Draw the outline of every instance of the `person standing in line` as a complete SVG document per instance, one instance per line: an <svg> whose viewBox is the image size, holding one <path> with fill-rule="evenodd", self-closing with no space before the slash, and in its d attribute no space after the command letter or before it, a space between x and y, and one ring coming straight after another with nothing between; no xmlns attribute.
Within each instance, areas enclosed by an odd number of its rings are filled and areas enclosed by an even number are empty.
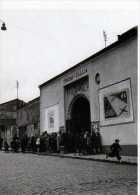
<svg viewBox="0 0 140 195"><path fill-rule="evenodd" d="M37 137L36 142L36 146L38 154L40 151L40 137Z"/></svg>
<svg viewBox="0 0 140 195"><path fill-rule="evenodd" d="M31 149L33 153L36 152L36 140L35 136L32 136L31 139Z"/></svg>
<svg viewBox="0 0 140 195"><path fill-rule="evenodd" d="M0 150L2 150L3 142L3 140L0 135Z"/></svg>
<svg viewBox="0 0 140 195"><path fill-rule="evenodd" d="M96 134L94 130L92 130L91 135L91 149L93 154L96 154L95 146L96 138Z"/></svg>
<svg viewBox="0 0 140 195"><path fill-rule="evenodd" d="M14 140L14 152L18 152L20 147L20 142L19 137L15 137Z"/></svg>
<svg viewBox="0 0 140 195"><path fill-rule="evenodd" d="M82 133L80 133L79 136L78 149L79 155L80 157L83 151L83 140Z"/></svg>
<svg viewBox="0 0 140 195"><path fill-rule="evenodd" d="M4 144L4 148L5 152L8 152L9 150L9 146L7 140L5 138Z"/></svg>
<svg viewBox="0 0 140 195"><path fill-rule="evenodd" d="M96 144L97 150L96 148L97 152L97 153L101 153L102 151L101 137L99 130L99 128L96 133Z"/></svg>
<svg viewBox="0 0 140 195"><path fill-rule="evenodd" d="M91 136L88 130L87 134L87 138L86 142L87 148L86 150L87 154L90 154L91 150L90 151L91 140Z"/></svg>
<svg viewBox="0 0 140 195"><path fill-rule="evenodd" d="M84 154L87 154L87 147L88 149L87 143L88 135L88 131L85 131L84 136L83 134L84 147Z"/></svg>
<svg viewBox="0 0 140 195"><path fill-rule="evenodd" d="M21 140L21 151L24 153L26 151L27 143L27 135L24 135Z"/></svg>

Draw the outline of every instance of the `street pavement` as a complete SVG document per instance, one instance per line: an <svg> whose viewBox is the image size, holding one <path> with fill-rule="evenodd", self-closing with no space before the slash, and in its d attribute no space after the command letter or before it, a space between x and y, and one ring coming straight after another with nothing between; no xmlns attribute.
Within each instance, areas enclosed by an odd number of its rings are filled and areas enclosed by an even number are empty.
<svg viewBox="0 0 140 195"><path fill-rule="evenodd" d="M79 159L63 158L53 156L49 156L32 154L12 153L8 153L0 152L0 195L68 195L70 194L77 195L137 195L137 166L135 165L110 163L84 160Z"/></svg>

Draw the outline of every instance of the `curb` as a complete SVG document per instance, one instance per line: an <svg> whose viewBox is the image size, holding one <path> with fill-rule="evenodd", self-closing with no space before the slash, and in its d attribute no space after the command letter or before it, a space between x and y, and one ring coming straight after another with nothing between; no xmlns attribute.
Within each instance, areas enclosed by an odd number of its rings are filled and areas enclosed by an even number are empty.
<svg viewBox="0 0 140 195"><path fill-rule="evenodd" d="M101 162L112 163L117 164L121 165L119 164L124 165L133 165L137 166L137 163L136 162L132 162L122 161L121 163L117 161L102 159L95 159L88 157L88 158L77 156L67 156L60 154L59 155L55 154L43 153L37 153L39 154L35 153L38 155L44 155L57 157L62 158L77 159L83 160L87 160Z"/></svg>
<svg viewBox="0 0 140 195"><path fill-rule="evenodd" d="M28 154L41 155L52 156L60 158L64 158L75 159L83 160L94 161L100 162L111 163L122 165L132 165L137 166L137 162L133 162L123 161L120 163L121 162L106 159L102 159L92 158L88 157L86 158L82 156L67 156L63 154L57 154L45 153L41 152L43 153L38 153L34 152L34 153L29 151L22 154ZM7 152L8 153L17 153L15 152L9 152L11 151ZM17 152L20 153L22 152ZM2 152L4 152L3 150Z"/></svg>

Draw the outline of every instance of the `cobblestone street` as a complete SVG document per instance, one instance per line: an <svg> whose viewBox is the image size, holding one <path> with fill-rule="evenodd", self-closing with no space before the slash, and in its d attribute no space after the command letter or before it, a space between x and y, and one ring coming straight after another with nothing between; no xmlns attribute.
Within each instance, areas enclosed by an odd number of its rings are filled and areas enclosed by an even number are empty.
<svg viewBox="0 0 140 195"><path fill-rule="evenodd" d="M137 166L131 165L125 165L92 161L84 160L62 158L49 156L45 156L32 154L10 153L4 153L0 152L0 195L65 195L69 194L80 195L78 194L85 195L122 195L137 195Z"/></svg>

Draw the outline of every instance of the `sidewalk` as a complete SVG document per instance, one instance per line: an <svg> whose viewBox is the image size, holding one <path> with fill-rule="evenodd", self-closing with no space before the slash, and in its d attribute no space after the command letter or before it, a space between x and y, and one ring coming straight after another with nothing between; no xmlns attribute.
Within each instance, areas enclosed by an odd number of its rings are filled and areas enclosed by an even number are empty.
<svg viewBox="0 0 140 195"><path fill-rule="evenodd" d="M24 153L32 153L38 155L42 155L53 156L63 158L71 158L76 159L87 160L96 161L103 162L114 163L119 164L123 164L136 165L138 164L137 160L137 156L122 156L122 161L121 163L115 158L110 158L106 159L106 155L105 154L89 155L80 155L76 153L77 154L73 153L53 153L43 152L39 153L35 152L36 153L30 152L29 151ZM8 154L10 152L9 150ZM3 150L2 152L4 152Z"/></svg>
<svg viewBox="0 0 140 195"><path fill-rule="evenodd" d="M120 164L116 158L110 158L110 156L107 160L106 157L106 155L105 154L91 155L81 155L72 153L70 154L54 153L40 153L39 155L58 156L56 157L67 158L73 158L75 159L90 160L104 162L108 162ZM124 164L137 165L137 157L135 156L122 156L122 160L121 164Z"/></svg>

